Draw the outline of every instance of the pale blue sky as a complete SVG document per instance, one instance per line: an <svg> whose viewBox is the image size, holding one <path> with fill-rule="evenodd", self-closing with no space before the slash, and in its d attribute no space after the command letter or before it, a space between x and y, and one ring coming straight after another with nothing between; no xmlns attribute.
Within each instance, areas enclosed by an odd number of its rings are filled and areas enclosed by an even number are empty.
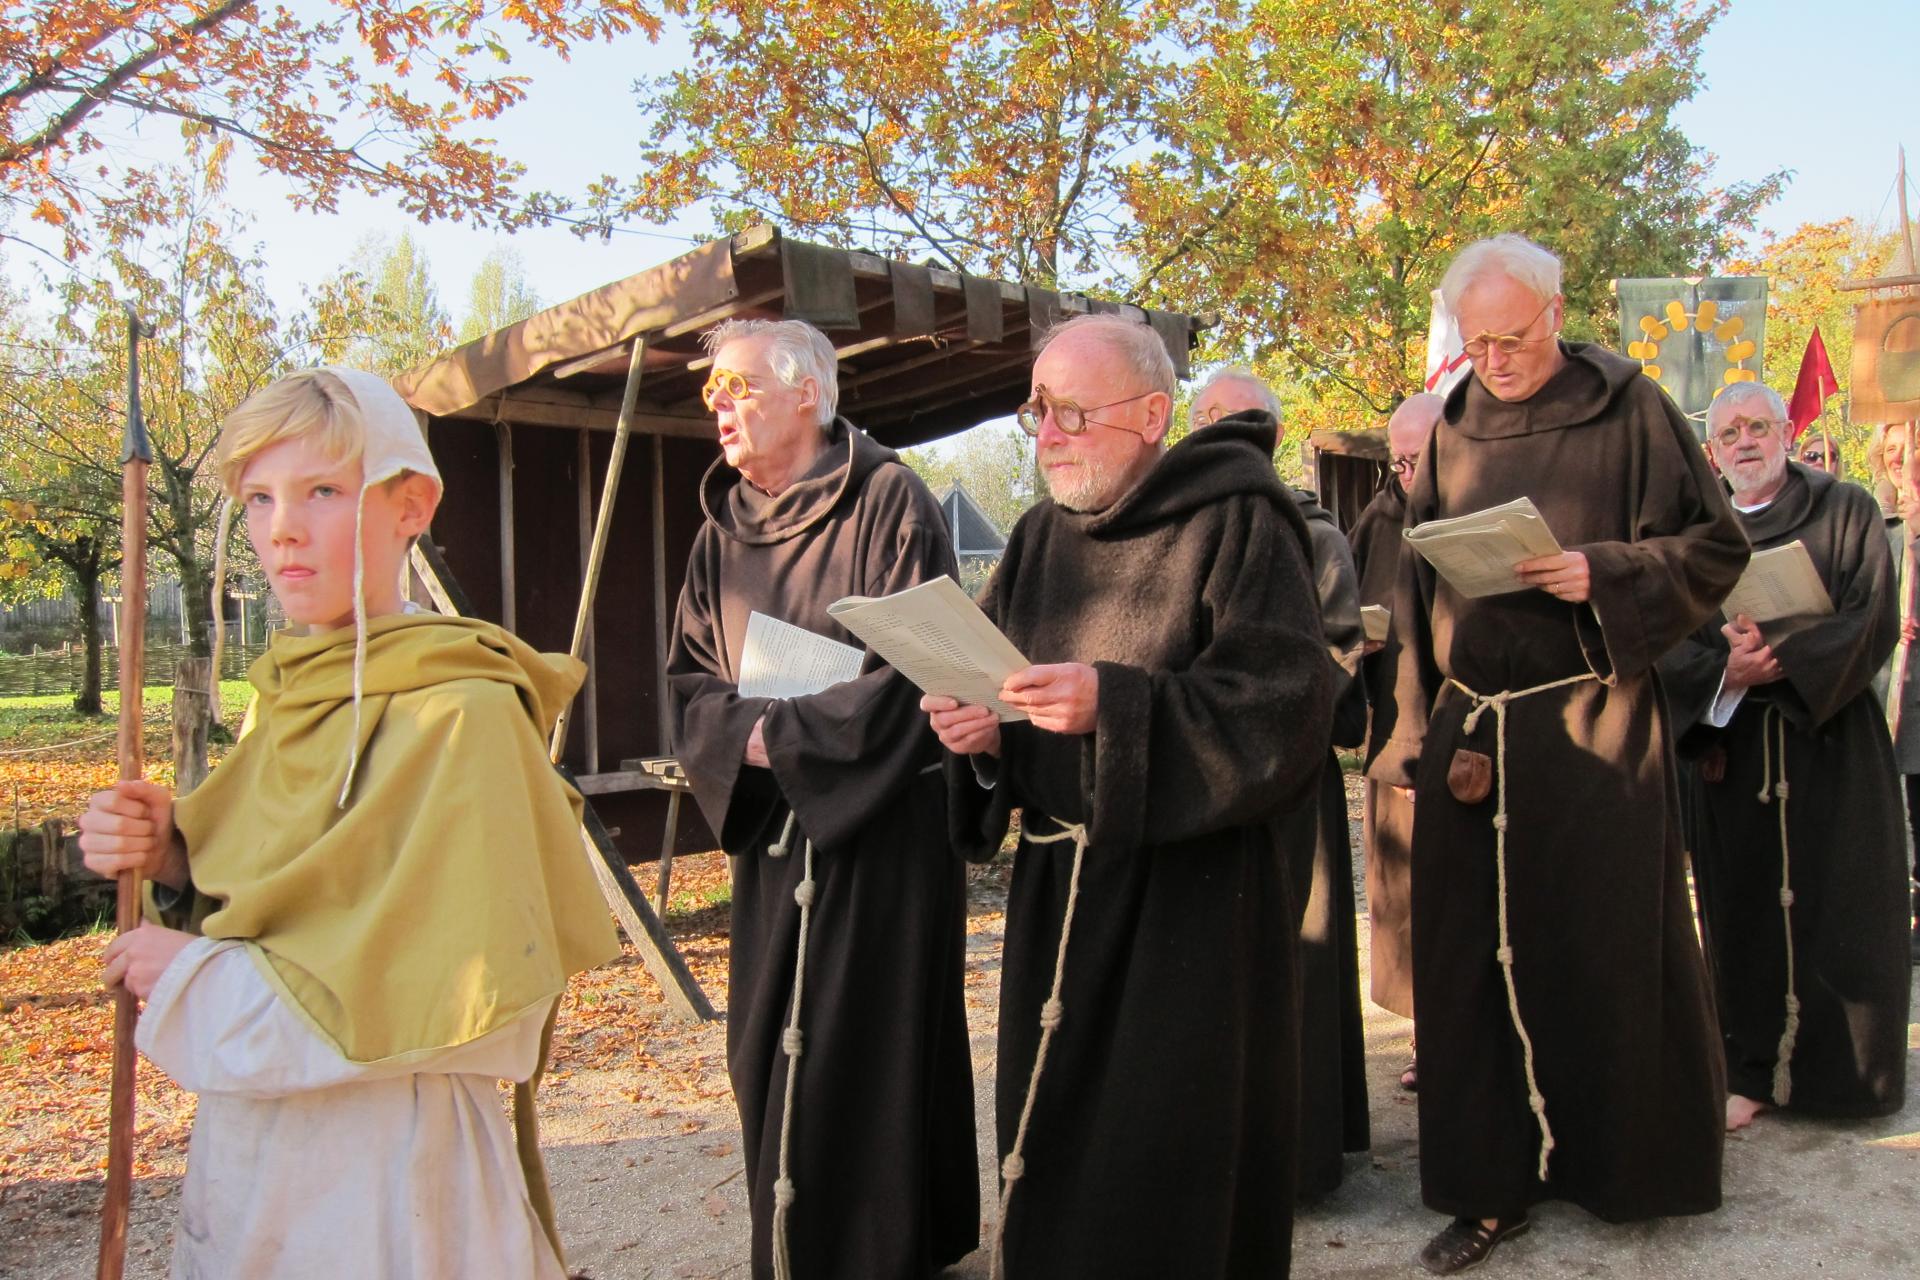
<svg viewBox="0 0 1920 1280"><path fill-rule="evenodd" d="M1903 141L1920 152L1920 102L1911 89L1915 58L1920 55L1920 4L1885 0L1832 0L1816 5L1776 0L1738 0L1708 36L1702 66L1706 86L1678 117L1695 142L1718 156L1717 182L1751 180L1779 167L1795 171L1785 195L1765 212L1762 224L1776 230L1850 216L1890 226L1895 150ZM575 192L600 173L631 174L637 167L640 120L629 87L634 78L669 67L682 51L672 39L657 47L634 35L616 46L588 46L567 65L550 56L522 55L516 67L535 78L528 100L495 124L502 147L528 164L530 186ZM337 216L296 213L285 202L283 185L244 170L244 161L228 195L234 204L253 213L269 265L268 288L284 304L293 305L300 288L339 268L366 232L411 229L427 248L444 303L458 317L473 270L500 234L441 224L423 228L364 198L347 198ZM560 301L671 257L686 246L676 239L621 233L603 245L557 227L526 230L506 240L523 256L544 302ZM662 231L683 235L709 227L702 213ZM154 153L171 148L171 131L161 125L150 132Z"/></svg>

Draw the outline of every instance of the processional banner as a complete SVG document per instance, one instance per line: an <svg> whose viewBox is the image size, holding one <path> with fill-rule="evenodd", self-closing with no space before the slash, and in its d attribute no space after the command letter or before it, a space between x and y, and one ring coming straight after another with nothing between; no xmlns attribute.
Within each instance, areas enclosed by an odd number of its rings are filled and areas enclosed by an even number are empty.
<svg viewBox="0 0 1920 1280"><path fill-rule="evenodd" d="M1876 425L1920 419L1920 295L1869 300L1854 309L1854 338L1848 420L1855 424Z"/></svg>
<svg viewBox="0 0 1920 1280"><path fill-rule="evenodd" d="M1622 279L1615 282L1621 322L1621 350L1640 363L1643 373L1664 387L1703 439L1705 414L1713 398L1731 384L1761 379L1768 281L1765 276L1696 278Z"/></svg>

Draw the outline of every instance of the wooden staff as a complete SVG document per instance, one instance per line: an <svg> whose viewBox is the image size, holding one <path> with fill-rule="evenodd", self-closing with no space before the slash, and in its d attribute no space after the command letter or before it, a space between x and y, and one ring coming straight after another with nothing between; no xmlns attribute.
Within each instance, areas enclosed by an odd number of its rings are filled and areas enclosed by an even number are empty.
<svg viewBox="0 0 1920 1280"><path fill-rule="evenodd" d="M120 696L117 750L119 780L128 781L143 778L143 697L144 623L147 597L146 564L147 487L152 454L140 404L137 356L139 338L152 335L128 303L128 400L123 449L122 575L119 678ZM136 999L123 984L116 994L107 1184L103 1205L97 1275L100 1280L120 1280L124 1268L132 1176L134 1109ZM119 873L116 891L116 927L122 935L140 925L141 875L136 868Z"/></svg>

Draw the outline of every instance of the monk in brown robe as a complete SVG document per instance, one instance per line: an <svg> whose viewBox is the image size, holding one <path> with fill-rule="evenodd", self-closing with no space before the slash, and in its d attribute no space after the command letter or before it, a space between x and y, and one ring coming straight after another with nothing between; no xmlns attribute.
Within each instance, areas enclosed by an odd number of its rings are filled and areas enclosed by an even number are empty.
<svg viewBox="0 0 1920 1280"><path fill-rule="evenodd" d="M1416 789L1412 880L1422 1186L1426 1205L1455 1217L1420 1255L1429 1271L1447 1275L1481 1261L1499 1241L1526 1228L1531 1203L1566 1198L1611 1222L1708 1211L1720 1204L1724 1077L1703 962L1690 920L1671 740L1654 661L1711 616L1746 564L1747 542L1684 419L1636 363L1598 347L1560 342L1559 261L1516 235L1466 248L1447 271L1441 292L1460 322L1474 373L1450 393L1407 502L1409 527L1529 496L1564 551L1515 565L1525 589L1468 599L1416 555L1403 557L1395 732L1370 769L1375 779Z"/></svg>
<svg viewBox="0 0 1920 1280"><path fill-rule="evenodd" d="M1342 1184L1345 1154L1369 1149L1370 1129L1365 1074L1365 1035L1359 988L1356 915L1344 776L1331 747L1318 784L1318 833L1313 860L1296 861L1292 886L1300 919L1300 1125L1297 1139L1299 1196L1303 1202L1325 1196ZM1312 547L1311 570L1331 667L1334 719L1332 747L1358 749L1365 735L1366 701L1358 670L1364 639L1352 553L1334 518L1309 490L1289 489L1307 525ZM1272 390L1250 369L1229 365L1212 373L1193 401L1190 420L1197 431L1234 414L1257 409L1280 421L1281 405Z"/></svg>
<svg viewBox="0 0 1920 1280"><path fill-rule="evenodd" d="M1233 415L1163 450L1175 383L1172 362L1152 330L1118 316L1088 316L1059 327L1035 361L1031 401L1020 410L1051 494L1020 518L981 605L1034 665L1007 679L1000 697L1030 719L998 723L992 710L930 696L922 701L953 757L948 772L958 838L979 857L997 850L1014 807L1023 811L1005 924L996 1097L1003 1185L999 1231L1007 1280L1220 1279L1287 1275L1291 1248L1296 1110L1295 918L1289 862L1312 858L1316 831L1315 790L1329 744L1330 668L1308 571L1310 544L1300 515L1272 467L1275 422L1263 411Z"/></svg>
<svg viewBox="0 0 1920 1280"><path fill-rule="evenodd" d="M1755 382L1724 390L1708 410L1709 447L1755 549L1803 544L1833 605L1831 614L1768 621L1713 619L1662 659L1659 667L1689 757L1694 862L1703 935L1719 1011L1729 1086L1727 1129L1741 1129L1769 1105L1843 1118L1888 1115L1903 1106L1909 1006L1905 838L1893 749L1873 681L1896 644L1899 625L1894 568L1879 507L1867 491L1789 460L1787 411L1778 394Z"/></svg>
<svg viewBox="0 0 1920 1280"><path fill-rule="evenodd" d="M826 612L843 595L883 596L956 570L943 513L923 483L888 450L834 415L837 362L825 336L798 321L725 324L707 338L715 363L707 391L723 454L702 482L706 520L693 545L668 666L675 744L703 814L733 860L727 1037L728 1069L740 1115L752 1221L751 1272L764 1280L783 1251L797 1280L925 1277L971 1251L978 1242L978 1173L969 1042L963 1003L964 868L947 841L941 757L910 684L869 652L858 678L794 698L742 697L738 688L747 622L753 611L858 647ZM804 990L795 980L804 916Z"/></svg>
<svg viewBox="0 0 1920 1280"><path fill-rule="evenodd" d="M1414 1016L1412 965L1411 865L1412 799L1400 788L1370 779L1365 784L1363 827L1367 903L1370 922L1370 997L1375 1004L1407 1019ZM1444 405L1442 397L1422 391L1401 402L1388 421L1390 472L1386 483L1359 516L1349 534L1358 578L1361 604L1396 610L1395 594L1404 542L1406 494L1417 473L1418 461ZM1370 710L1363 762L1369 766L1390 738L1394 726L1393 677L1398 648L1389 640L1369 643L1361 666ZM1402 1088L1417 1088L1417 1065L1410 1062L1401 1077Z"/></svg>

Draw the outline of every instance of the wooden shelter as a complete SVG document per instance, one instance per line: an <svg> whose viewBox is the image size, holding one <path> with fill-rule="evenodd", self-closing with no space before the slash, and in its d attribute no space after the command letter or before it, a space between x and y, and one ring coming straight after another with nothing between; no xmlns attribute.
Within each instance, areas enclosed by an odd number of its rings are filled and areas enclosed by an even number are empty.
<svg viewBox="0 0 1920 1280"><path fill-rule="evenodd" d="M1057 320L1091 311L1126 313L1152 325L1184 378L1197 324L1187 316L1139 309L792 240L763 225L709 244L466 344L395 379L395 387L422 416L447 489L425 552L441 577L464 593L461 610L500 622L542 649L566 650L572 634L592 533L624 404L632 435L615 490L604 574L589 624L589 681L563 758L628 861L714 846L669 762L663 664L688 555L702 521L699 480L717 456L714 424L699 395L711 364L700 334L729 318L793 318L813 322L835 342L840 361L840 413L894 448L921 443L1011 412L1027 397L1035 339Z"/></svg>
<svg viewBox="0 0 1920 1280"><path fill-rule="evenodd" d="M1315 489L1322 506L1332 514L1343 535L1348 532L1376 493L1387 483L1391 456L1385 429L1353 430L1315 430L1307 441L1314 454Z"/></svg>

